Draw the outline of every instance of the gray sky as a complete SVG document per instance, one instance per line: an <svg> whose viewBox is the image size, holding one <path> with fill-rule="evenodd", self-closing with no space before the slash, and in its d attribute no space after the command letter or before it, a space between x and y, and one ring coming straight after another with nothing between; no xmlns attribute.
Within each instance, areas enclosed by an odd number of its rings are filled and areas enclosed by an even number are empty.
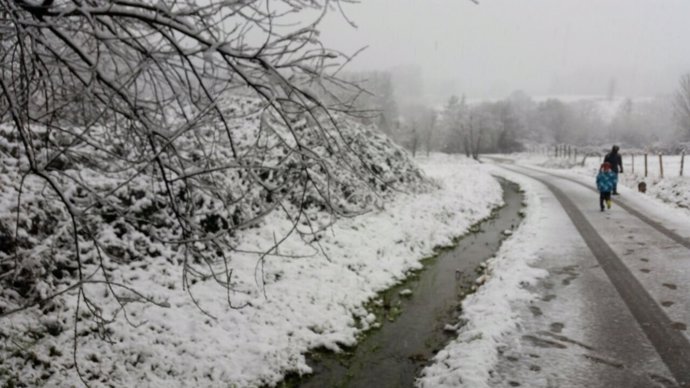
<svg viewBox="0 0 690 388"><path fill-rule="evenodd" d="M350 70L385 69L402 65L418 65L424 73L428 93L434 93L433 84L453 85L456 93L464 93L471 97L504 97L513 90L521 89L532 95L561 94L606 94L610 80L615 77L617 96L646 96L673 91L679 74L690 71L690 0L480 0L478 6L467 0L362 0L361 4L345 5L345 14L358 25L357 29L348 26L341 16L331 16L321 27L323 40L331 47L351 53L364 46L370 46L349 66Z"/></svg>

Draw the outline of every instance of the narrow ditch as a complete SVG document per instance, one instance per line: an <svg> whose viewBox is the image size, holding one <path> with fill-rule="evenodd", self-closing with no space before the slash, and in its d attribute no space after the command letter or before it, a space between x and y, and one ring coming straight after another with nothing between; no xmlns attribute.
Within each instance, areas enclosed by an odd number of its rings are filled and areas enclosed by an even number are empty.
<svg viewBox="0 0 690 388"><path fill-rule="evenodd" d="M506 235L503 231L515 229L521 221L520 214L524 197L516 184L500 179L504 195L504 206L494 211L491 217L477 224L452 247L443 249L435 256L424 261L424 269L411 275L405 282L381 293L379 298L370 306L381 325L365 334L356 346L337 354L324 351L314 351L307 358L315 373L304 377L290 376L282 383L282 387L320 388L331 387L364 388L413 387L416 377L429 360L453 338L455 333L444 329L448 325L458 325L462 299L476 288L475 281L481 275L484 262L495 254ZM400 295L405 290L413 291L410 295Z"/></svg>

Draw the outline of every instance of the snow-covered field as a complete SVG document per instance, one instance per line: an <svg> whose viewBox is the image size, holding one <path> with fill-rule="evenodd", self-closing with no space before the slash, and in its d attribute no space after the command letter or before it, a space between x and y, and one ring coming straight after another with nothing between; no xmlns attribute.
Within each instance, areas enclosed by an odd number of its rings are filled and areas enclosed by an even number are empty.
<svg viewBox="0 0 690 388"><path fill-rule="evenodd" d="M258 262L255 254L236 254L232 260L238 292L231 295L233 306L228 305L228 295L210 279L194 285L194 302L180 286L180 271L166 262L137 262L116 269L116 276L156 300L165 300L166 308L144 303L128 306L126 319L119 316L107 329L110 343L98 338L102 328L88 321L87 316L79 317L77 358L80 371L92 387L146 387L253 387L276 384L289 372L310 373L303 354L318 347L338 350L340 345L353 345L364 331L377 326L376 317L362 307L380 292L402 280L410 271L421 268L420 260L433 254L435 247L447 245L501 203L501 188L491 174L500 175L519 183L526 192L526 218L515 234L505 241L497 255L489 261L487 283L463 302L463 325L454 341L439 353L417 383L423 387L485 387L503 337L520 325L512 305L528 302L533 296L524 288L546 274L530 266L539 256L539 238L550 218L539 204L547 189L529 179L461 157L437 155L417 159L425 173L437 183L439 189L420 193L400 193L382 208L354 218L341 219L323 234L316 249L294 234L280 247L278 253ZM1 319L0 380L26 386L60 387L80 385L72 353L75 333L71 325L75 297L65 294L67 309L44 313L37 306ZM274 235L283 235L293 224L278 213L269 215L263 227L240 232L238 252L261 251L274 244ZM687 177L651 180L648 195L688 207L689 181ZM594 177L594 162L568 165L539 155L514 155L519 163L570 167L569 173ZM622 181L632 187L637 178Z"/></svg>
<svg viewBox="0 0 690 388"><path fill-rule="evenodd" d="M111 344L97 338L99 327L84 320L77 333L79 368L91 386L204 387L247 387L276 384L288 372L309 373L303 353L318 346L336 350L340 344L352 345L361 332L376 325L375 317L364 309L364 304L385 289L404 278L408 272L421 267L420 260L433 254L435 247L447 245L502 202L500 185L478 163L464 158L440 156L420 161L426 172L440 185L438 190L421 194L400 194L383 209L353 218L340 220L319 241L320 249L315 249L294 235L281 246L278 256L269 256L261 266L254 255L237 255L232 258L238 288L245 292L232 295L233 304L247 304L242 308L229 307L226 293L210 280L196 284L193 291L197 302L209 315L203 314L180 285L180 271L166 262L139 262L116 269L116 275L155 300L167 300L168 308L140 304L128 306L128 322L121 317L108 327ZM74 333L70 328L74 298L67 294L69 310L52 315L33 308L3 318L1 333L3 339L1 376L32 386L69 386L80 382L73 365L72 349ZM241 232L241 251L261 250L274 243L274 235L284 233L292 224L278 214L272 214L262 227ZM63 327L61 331L27 340L25 334L29 332L41 333L50 326ZM11 355L20 346L32 354L32 361Z"/></svg>

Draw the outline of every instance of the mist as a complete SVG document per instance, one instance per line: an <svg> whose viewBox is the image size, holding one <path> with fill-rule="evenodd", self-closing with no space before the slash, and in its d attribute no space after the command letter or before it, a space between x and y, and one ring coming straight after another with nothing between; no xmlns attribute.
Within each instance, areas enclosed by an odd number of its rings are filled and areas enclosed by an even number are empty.
<svg viewBox="0 0 690 388"><path fill-rule="evenodd" d="M348 71L386 70L398 74L413 74L422 79L422 88L417 95L429 103L440 104L453 94L466 96L470 99L502 99L515 90L521 90L532 96L606 95L612 92L618 97L646 97L671 94L676 87L680 75L690 70L690 55L686 40L690 33L687 17L690 13L690 2L679 0L656 1L646 0L605 0L594 2L571 0L535 0L521 1L499 0L480 0L477 4L468 0L371 0L343 5L342 14L334 11L321 26L322 39L326 45L351 54L366 47L347 67Z"/></svg>

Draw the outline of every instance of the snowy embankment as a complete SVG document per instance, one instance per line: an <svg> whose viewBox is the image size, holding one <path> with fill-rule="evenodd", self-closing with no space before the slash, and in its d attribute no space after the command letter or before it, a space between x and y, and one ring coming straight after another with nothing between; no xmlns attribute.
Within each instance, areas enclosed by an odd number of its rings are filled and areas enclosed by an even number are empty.
<svg viewBox="0 0 690 388"><path fill-rule="evenodd" d="M432 254L435 247L451 244L453 238L465 233L472 224L484 218L502 201L500 185L474 161L443 156L422 160L423 168L436 183L437 189L391 195L381 208L353 218L343 218L308 242L301 235L288 233L294 226L285 213L273 212L263 220L261 226L236 232L236 250L228 262L232 267L232 291L218 286L211 277L192 282L191 295L181 287L181 261L165 259L174 253L157 243L157 257L116 262L104 260L112 278L162 304L130 303L107 325L92 321L90 313L82 308L75 327L73 320L78 298L69 291L58 298L59 304L35 306L3 317L0 329L0 382L31 386L73 386L81 383L74 365L75 358L82 377L93 387L115 386L180 387L252 387L277 384L288 372L306 373L310 371L303 353L319 347L337 350L340 344L353 345L361 332L376 325L375 318L362 307L379 292L402 280L410 270L421 268L420 260ZM106 303L110 290L97 282L84 289L92 304ZM19 296L6 288L1 301L8 310ZM273 252L261 259L257 252L269 251L280 235L288 238ZM329 222L330 214L311 213L314 223ZM6 214L12 215L11 201L6 201ZM72 354L76 333L77 355ZM133 250L151 249L134 245ZM121 235L107 234L113 240Z"/></svg>
<svg viewBox="0 0 690 388"><path fill-rule="evenodd" d="M469 296L463 301L460 319L465 323L458 331L458 336L434 357L432 364L424 369L421 377L417 382L418 387L462 387L481 388L488 387L490 373L498 359L498 350L504 338L519 327L520 321L513 305L527 303L536 296L525 288L535 283L538 279L547 275L546 271L529 266L539 258L539 243L542 239L544 232L550 230L550 215L544 212L541 202L546 190L544 186L523 176L486 165L487 171L518 183L525 192L526 198L526 215L519 229L503 242L499 251L487 264L487 280L477 292Z"/></svg>

